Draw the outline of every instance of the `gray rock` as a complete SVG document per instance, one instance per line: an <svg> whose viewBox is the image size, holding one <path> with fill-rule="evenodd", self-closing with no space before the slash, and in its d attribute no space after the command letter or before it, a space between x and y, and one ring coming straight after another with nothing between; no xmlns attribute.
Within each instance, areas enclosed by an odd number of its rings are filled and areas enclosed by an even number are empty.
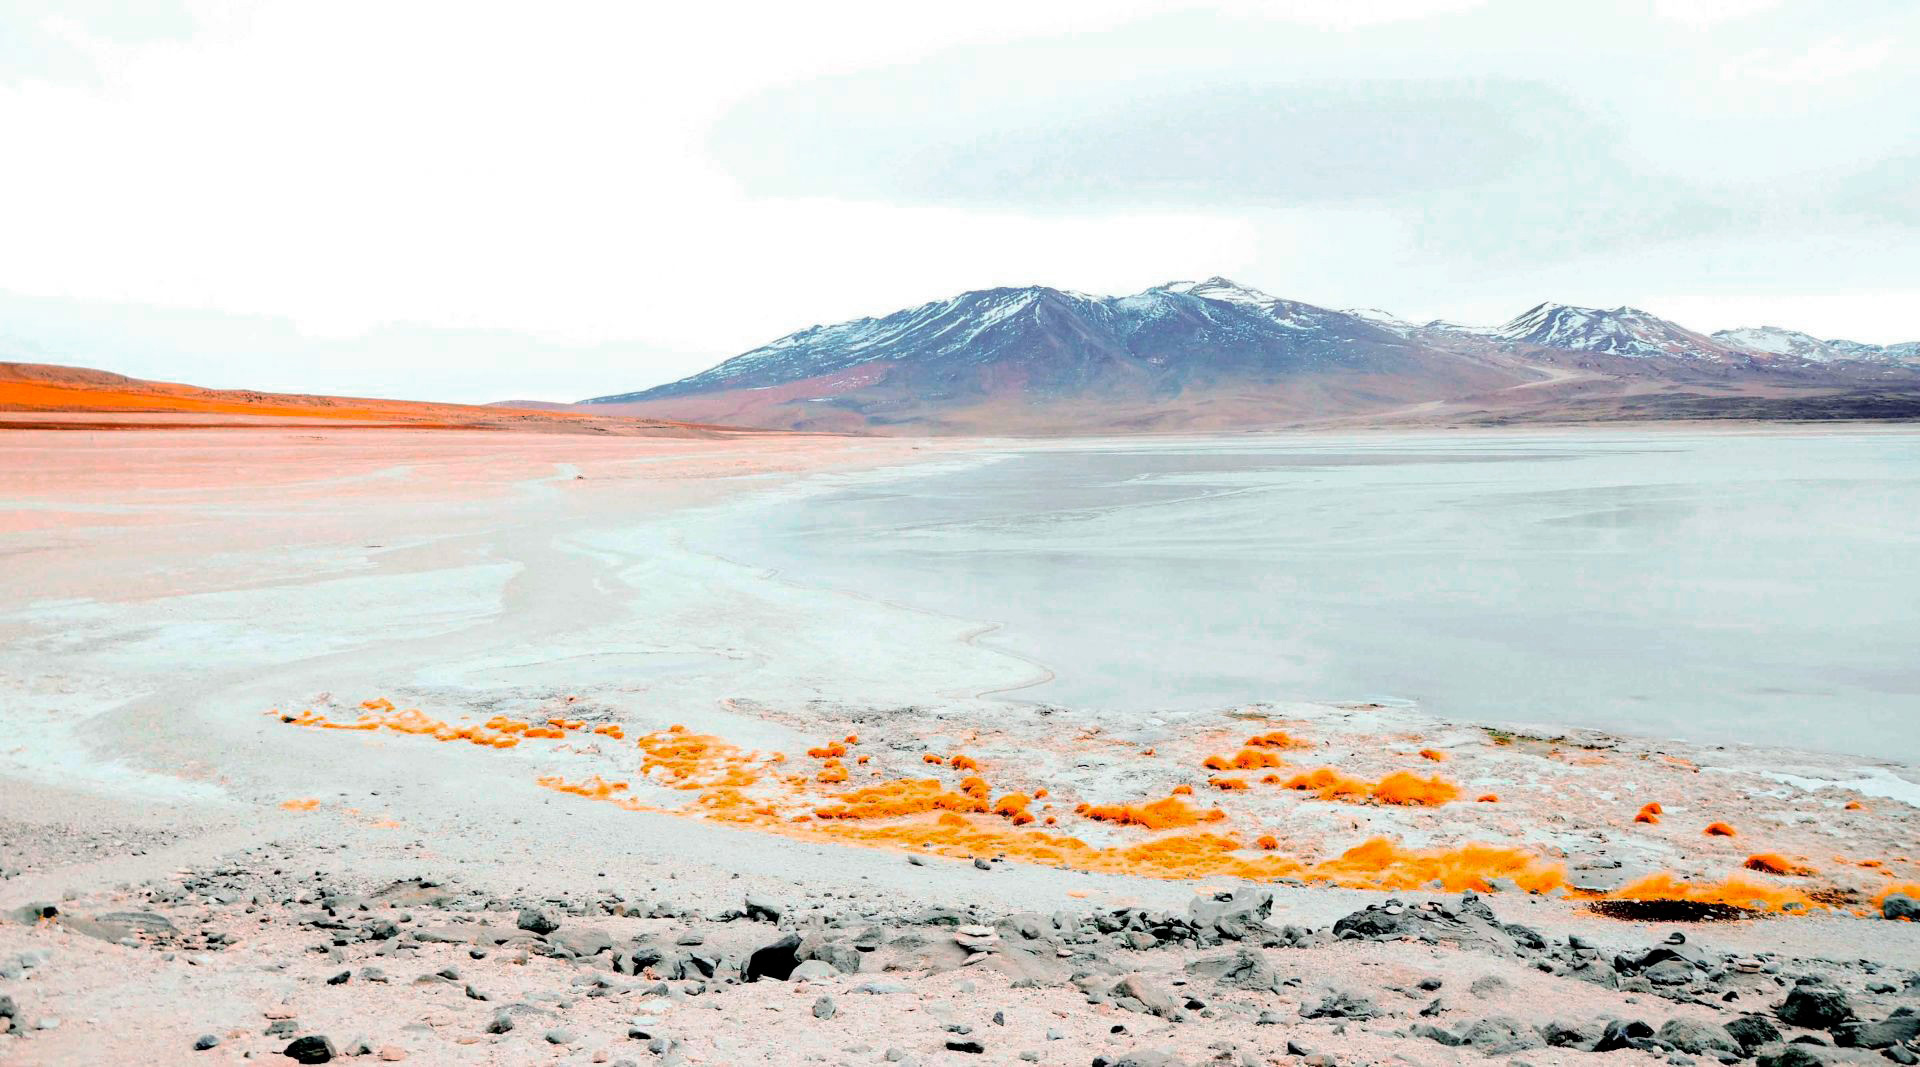
<svg viewBox="0 0 1920 1067"><path fill-rule="evenodd" d="M1882 903L1882 914L1885 919L1893 920L1902 919L1913 921L1920 921L1920 901L1905 894L1895 893L1889 895Z"/></svg>
<svg viewBox="0 0 1920 1067"><path fill-rule="evenodd" d="M282 1054L300 1064L318 1064L330 1062L337 1054L335 1047L329 1039L320 1035L309 1035L298 1038L285 1047Z"/></svg>
<svg viewBox="0 0 1920 1067"><path fill-rule="evenodd" d="M549 934L559 929L560 925L559 919L551 909L541 908L524 908L518 913L517 928L541 935Z"/></svg>
<svg viewBox="0 0 1920 1067"><path fill-rule="evenodd" d="M1655 1030L1648 1024L1639 1020L1611 1020L1606 1023L1601 1036L1594 1044L1593 1051L1606 1052L1629 1048L1646 1049L1651 1047Z"/></svg>
<svg viewBox="0 0 1920 1067"><path fill-rule="evenodd" d="M834 977L840 973L835 967L821 960L811 959L800 962L788 978L793 982L821 980Z"/></svg>
<svg viewBox="0 0 1920 1067"><path fill-rule="evenodd" d="M1265 922L1272 910L1273 896L1272 891L1257 887L1243 887L1232 892L1196 896L1188 904L1188 920L1204 941L1227 940L1264 940L1278 937L1279 933Z"/></svg>
<svg viewBox="0 0 1920 1067"><path fill-rule="evenodd" d="M1510 988L1510 984L1502 977L1495 975L1486 975L1474 980L1469 987L1469 991L1475 996L1483 999L1504 993Z"/></svg>
<svg viewBox="0 0 1920 1067"><path fill-rule="evenodd" d="M783 915L784 910L780 904L766 897L755 894L748 894L744 900L745 915L748 920L778 923Z"/></svg>
<svg viewBox="0 0 1920 1067"><path fill-rule="evenodd" d="M1319 1004L1311 1008L1303 1005L1300 1012L1301 1016L1308 1019L1329 1018L1356 1019L1361 1020L1377 1018L1381 1013L1373 1001L1368 997L1349 991L1335 991L1324 997Z"/></svg>
<svg viewBox="0 0 1920 1067"><path fill-rule="evenodd" d="M1832 1061L1826 1054L1816 1051L1814 1047L1798 1044L1789 1044L1777 1051L1759 1056L1756 1061L1756 1067L1827 1067Z"/></svg>
<svg viewBox="0 0 1920 1067"><path fill-rule="evenodd" d="M945 1042L945 1048L949 1051L970 1054L984 1054L985 1050L984 1044L977 1040L968 1039L964 1040L949 1040Z"/></svg>
<svg viewBox="0 0 1920 1067"><path fill-rule="evenodd" d="M565 1046L574 1044L578 1038L567 1028L554 1028L547 1031L544 1036L544 1040L553 1045Z"/></svg>
<svg viewBox="0 0 1920 1067"><path fill-rule="evenodd" d="M1171 1020L1179 1020L1185 1017L1180 1001L1165 989L1141 975L1136 974L1127 976L1112 986L1109 992L1120 1006Z"/></svg>
<svg viewBox="0 0 1920 1067"><path fill-rule="evenodd" d="M546 937L546 943L553 954L565 958L588 958L613 949L613 939L604 929L588 927L570 927L563 931L549 932Z"/></svg>
<svg viewBox="0 0 1920 1067"><path fill-rule="evenodd" d="M1510 1017L1498 1016L1486 1018L1472 1024L1464 1035L1464 1042L1486 1056L1501 1055L1544 1047L1545 1041L1529 1027Z"/></svg>
<svg viewBox="0 0 1920 1067"><path fill-rule="evenodd" d="M1836 1046L1883 1049L1908 1042L1920 1036L1920 1014L1914 1014L1911 1009L1902 1008L1880 1022L1849 1021L1835 1025L1832 1030Z"/></svg>
<svg viewBox="0 0 1920 1067"><path fill-rule="evenodd" d="M1788 1024L1813 1029L1827 1029L1839 1023L1853 1019L1855 1014L1850 1000L1843 991L1822 979L1807 977L1799 980L1776 1010L1777 1017Z"/></svg>
<svg viewBox="0 0 1920 1067"><path fill-rule="evenodd" d="M500 1010L494 1015L485 1028L485 1032L492 1034L502 1034L512 1031L515 1025L513 1018L506 1010Z"/></svg>
<svg viewBox="0 0 1920 1067"><path fill-rule="evenodd" d="M814 1017L823 1020L831 1020L837 1013L837 1007L832 997L823 995L817 999L813 1005L812 1010Z"/></svg>
<svg viewBox="0 0 1920 1067"><path fill-rule="evenodd" d="M749 958L743 970L743 980L750 982L768 978L784 981L789 979L799 963L797 953L803 939L797 934L789 934L774 942L754 951Z"/></svg>
<svg viewBox="0 0 1920 1067"><path fill-rule="evenodd" d="M1465 1042L1462 1038L1443 1028L1430 1024L1421 1023L1412 1027L1410 1032L1413 1036L1425 1038L1449 1047L1457 1047Z"/></svg>
<svg viewBox="0 0 1920 1067"><path fill-rule="evenodd" d="M204 1051L212 1049L218 1046L221 1039L215 1034L203 1034L196 1040L193 1047L197 1051Z"/></svg>
<svg viewBox="0 0 1920 1067"><path fill-rule="evenodd" d="M1264 954L1252 948L1242 947L1231 953L1201 958L1188 963L1186 973L1201 977L1212 977L1225 986L1264 992L1277 992L1281 986L1280 976L1267 960Z"/></svg>
<svg viewBox="0 0 1920 1067"><path fill-rule="evenodd" d="M1713 1055L1719 1053L1741 1054L1745 1048L1722 1026L1681 1019L1670 1019L1660 1027L1655 1036L1657 1040L1682 1052L1698 1055Z"/></svg>
<svg viewBox="0 0 1920 1067"><path fill-rule="evenodd" d="M1743 1015L1725 1024L1724 1028L1733 1039L1748 1051L1781 1040L1781 1034L1771 1021L1762 1016L1752 1015Z"/></svg>

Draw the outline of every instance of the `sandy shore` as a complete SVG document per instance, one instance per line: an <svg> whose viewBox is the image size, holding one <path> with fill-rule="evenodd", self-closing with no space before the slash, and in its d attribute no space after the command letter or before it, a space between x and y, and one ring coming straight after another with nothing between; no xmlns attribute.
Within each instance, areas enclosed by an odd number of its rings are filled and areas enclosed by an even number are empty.
<svg viewBox="0 0 1920 1067"><path fill-rule="evenodd" d="M1911 769L1849 758L1581 734L1493 731L1390 708L1275 703L1111 721L1078 709L1013 707L990 695L1032 679L1037 665L978 645L976 624L815 591L688 549L679 534L700 513L815 475L909 462L967 462L965 442L787 438L723 441L337 430L229 429L136 434L0 433L0 903L0 993L16 1003L0 1063L197 1062L277 1055L304 1034L420 1062L1124 1062L1291 1062L1662 1061L1780 1054L1768 1041L1686 1051L1685 1025L1658 1040L1621 1027L1605 1053L1606 1019L1718 1027L1761 1012L1787 1035L1844 1036L1779 1006L1798 977L1817 977L1871 1022L1920 997L1920 927L1878 918L1889 890L1919 881L1920 792ZM797 981L745 981L753 958L790 931L812 962ZM1210 893L1254 887L1273 898L1214 923ZM1647 955L1676 931L1685 936L1685 975ZM1334 924L1391 896L1406 903L1382 924ZM1535 943L1461 904L1469 888Z"/></svg>

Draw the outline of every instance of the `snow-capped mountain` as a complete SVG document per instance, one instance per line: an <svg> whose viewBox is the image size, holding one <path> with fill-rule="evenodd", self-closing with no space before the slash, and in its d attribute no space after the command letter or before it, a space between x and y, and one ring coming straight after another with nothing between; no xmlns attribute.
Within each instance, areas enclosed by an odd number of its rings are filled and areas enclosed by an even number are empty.
<svg viewBox="0 0 1920 1067"><path fill-rule="evenodd" d="M1099 297L1041 286L973 291L882 317L808 328L728 360L700 374L655 389L597 398L584 403L632 403L732 389L765 389L866 368L897 382L911 379L938 390L986 395L1012 388L1030 394L1055 395L1112 389L1167 391L1206 381L1273 378L1312 369L1399 370L1411 363L1415 350L1401 335L1350 314L1278 298L1216 276L1199 282L1172 282L1125 297Z"/></svg>
<svg viewBox="0 0 1920 1067"><path fill-rule="evenodd" d="M1789 357L1819 363L1854 361L1901 363L1920 361L1920 341L1881 346L1841 339L1822 340L1803 332L1768 326L1716 331L1712 338L1731 349L1760 355Z"/></svg>
<svg viewBox="0 0 1920 1067"><path fill-rule="evenodd" d="M1721 361L1738 359L1741 353L1713 339L1636 308L1624 307L1609 309L1584 308L1548 302L1537 305L1493 331L1492 336L1505 341L1576 351L1594 352L1631 358L1671 357Z"/></svg>
<svg viewBox="0 0 1920 1067"><path fill-rule="evenodd" d="M1920 351L1920 345L1878 347L1815 339L1786 331L1735 331L1712 338L1635 308L1594 309L1544 302L1497 328L1465 327L1436 319L1419 325L1378 309L1337 310L1276 297L1221 277L1162 284L1131 295L1107 297L1042 286L977 290L889 314L803 329L671 384L583 401L578 410L785 429L989 433L1237 428L1408 413L1499 421L1557 409L1569 418L1618 417L1896 417L1906 400L1888 401L1885 389L1920 391ZM1795 390L1826 390L1806 403L1791 399Z"/></svg>

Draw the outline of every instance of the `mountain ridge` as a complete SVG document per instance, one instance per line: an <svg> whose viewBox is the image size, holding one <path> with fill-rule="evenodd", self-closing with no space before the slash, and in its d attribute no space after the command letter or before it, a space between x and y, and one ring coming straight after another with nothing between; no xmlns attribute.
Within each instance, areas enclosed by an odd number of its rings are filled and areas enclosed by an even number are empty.
<svg viewBox="0 0 1920 1067"><path fill-rule="evenodd" d="M1526 400L1676 392L1885 388L1887 374L1920 382L1920 345L1833 347L1806 358L1747 331L1708 335L1633 307L1598 309L1543 301L1498 327L1470 327L1437 320L1418 325L1374 308L1340 310L1274 296L1223 276L1163 283L1129 295L1101 296L1037 285L972 290L882 315L809 326L672 383L584 400L574 408L797 429L965 432L1017 428L1228 428L1388 414L1404 409L1449 409L1485 396L1494 407L1512 407L1512 390L1547 390Z"/></svg>

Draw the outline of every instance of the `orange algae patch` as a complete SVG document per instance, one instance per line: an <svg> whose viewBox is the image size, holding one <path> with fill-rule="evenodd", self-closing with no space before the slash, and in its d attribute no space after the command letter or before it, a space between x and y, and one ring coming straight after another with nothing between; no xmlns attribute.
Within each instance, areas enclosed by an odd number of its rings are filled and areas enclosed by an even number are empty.
<svg viewBox="0 0 1920 1067"><path fill-rule="evenodd" d="M963 754L956 754L948 759L948 765L957 770L980 770L979 763L972 758Z"/></svg>
<svg viewBox="0 0 1920 1067"><path fill-rule="evenodd" d="M1312 866L1306 875L1344 887L1398 890L1418 889L1437 882L1448 892L1471 890L1490 892L1495 879L1509 879L1525 891L1543 892L1565 885L1564 869L1558 864L1548 864L1529 851L1501 846L1472 844L1450 849L1408 849L1385 837L1372 838L1338 857Z"/></svg>
<svg viewBox="0 0 1920 1067"><path fill-rule="evenodd" d="M816 808L812 814L819 820L876 820L926 814L938 811L955 812L982 812L987 809L983 800L969 794L947 790L936 779L897 779L892 781L838 795L839 804Z"/></svg>
<svg viewBox="0 0 1920 1067"><path fill-rule="evenodd" d="M1422 778L1409 772L1395 772L1374 783L1344 774L1328 766L1292 777L1285 784L1287 788L1315 793L1323 800L1360 800L1371 799L1383 804L1437 806L1458 798L1459 788L1452 783L1438 777Z"/></svg>
<svg viewBox="0 0 1920 1067"><path fill-rule="evenodd" d="M1032 799L1024 794L1012 793L1001 797L993 807L993 813L1009 818L1015 826L1031 824L1035 818L1028 809Z"/></svg>
<svg viewBox="0 0 1920 1067"><path fill-rule="evenodd" d="M1457 786L1439 777L1423 778L1408 772L1395 772L1380 780L1372 789L1373 798L1384 803L1400 805L1437 806L1448 803L1457 798L1460 792Z"/></svg>
<svg viewBox="0 0 1920 1067"><path fill-rule="evenodd" d="M1245 743L1246 747L1285 749L1299 749L1312 747L1312 743L1292 737L1284 731L1274 731L1249 738Z"/></svg>
<svg viewBox="0 0 1920 1067"><path fill-rule="evenodd" d="M1225 813L1217 809L1199 809L1175 796L1142 805L1077 805L1076 813L1090 819L1122 825L1137 825L1153 830L1182 828L1225 819Z"/></svg>
<svg viewBox="0 0 1920 1067"><path fill-rule="evenodd" d="M1599 896L1605 899L1630 900L1671 900L1721 904L1760 911L1781 911L1793 907L1804 909L1815 906L1813 901L1802 891L1766 885L1736 877L1717 883L1690 883L1678 879L1670 873L1660 872Z"/></svg>
<svg viewBox="0 0 1920 1067"><path fill-rule="evenodd" d="M1735 829L1725 822L1716 821L1708 825L1702 832L1707 836L1721 836L1730 837L1737 836Z"/></svg>
<svg viewBox="0 0 1920 1067"><path fill-rule="evenodd" d="M1864 810L1864 806L1860 801L1854 800L1849 802L1844 806L1844 810Z"/></svg>
<svg viewBox="0 0 1920 1067"><path fill-rule="evenodd" d="M1175 785L1171 791L1172 795L1193 795L1193 789L1191 785L1185 784Z"/></svg>
<svg viewBox="0 0 1920 1067"><path fill-rule="evenodd" d="M1256 841L1256 847L1262 850L1272 851L1278 849L1279 844L1276 838L1272 835L1262 835Z"/></svg>
<svg viewBox="0 0 1920 1067"><path fill-rule="evenodd" d="M300 812L311 811L317 808L321 802L316 798L302 798L283 801L280 805L283 810Z"/></svg>
<svg viewBox="0 0 1920 1067"><path fill-rule="evenodd" d="M1448 758L1446 753L1430 748L1423 748L1418 753L1422 758L1436 762L1445 762Z"/></svg>
<svg viewBox="0 0 1920 1067"><path fill-rule="evenodd" d="M847 781L849 777L849 772L842 762L837 759L828 759L824 764L817 777L818 782L829 784L835 784Z"/></svg>
<svg viewBox="0 0 1920 1067"><path fill-rule="evenodd" d="M595 799L611 799L615 794L625 792L630 788L627 782L607 782L595 774L577 783L569 783L560 775L538 777L535 782L542 787L569 794Z"/></svg>
<svg viewBox="0 0 1920 1067"><path fill-rule="evenodd" d="M922 758L924 763L936 765L945 764L944 758L932 753L925 753Z"/></svg>
<svg viewBox="0 0 1920 1067"><path fill-rule="evenodd" d="M1811 876L1815 873L1813 869L1793 862L1776 853L1763 853L1750 856L1743 865L1747 869L1775 875L1802 877Z"/></svg>
<svg viewBox="0 0 1920 1067"><path fill-rule="evenodd" d="M1485 793L1476 798L1476 802L1481 803L1498 803L1500 799L1498 795L1494 793Z"/></svg>
<svg viewBox="0 0 1920 1067"><path fill-rule="evenodd" d="M1364 780L1343 774L1330 767L1322 767L1313 771L1296 775L1285 783L1286 788L1317 793L1321 799L1331 800L1343 797L1364 798L1370 793L1371 785Z"/></svg>
<svg viewBox="0 0 1920 1067"><path fill-rule="evenodd" d="M1216 776L1208 779L1209 786L1225 791L1237 791L1249 789L1249 784L1244 778L1236 778Z"/></svg>
<svg viewBox="0 0 1920 1067"><path fill-rule="evenodd" d="M1648 803L1642 807L1641 811L1655 815L1660 815L1664 814L1664 808L1658 801Z"/></svg>
<svg viewBox="0 0 1920 1067"><path fill-rule="evenodd" d="M846 746L839 742L831 742L824 746L807 749L807 755L814 758L831 758L844 756L847 752Z"/></svg>
<svg viewBox="0 0 1920 1067"><path fill-rule="evenodd" d="M1203 763L1204 768L1217 771L1277 768L1287 766L1286 762L1270 751L1253 748L1243 748L1230 758L1216 755L1208 757Z"/></svg>
<svg viewBox="0 0 1920 1067"><path fill-rule="evenodd" d="M609 737L616 740L624 739L624 730L620 725L608 723L599 725L594 728L593 733Z"/></svg>

